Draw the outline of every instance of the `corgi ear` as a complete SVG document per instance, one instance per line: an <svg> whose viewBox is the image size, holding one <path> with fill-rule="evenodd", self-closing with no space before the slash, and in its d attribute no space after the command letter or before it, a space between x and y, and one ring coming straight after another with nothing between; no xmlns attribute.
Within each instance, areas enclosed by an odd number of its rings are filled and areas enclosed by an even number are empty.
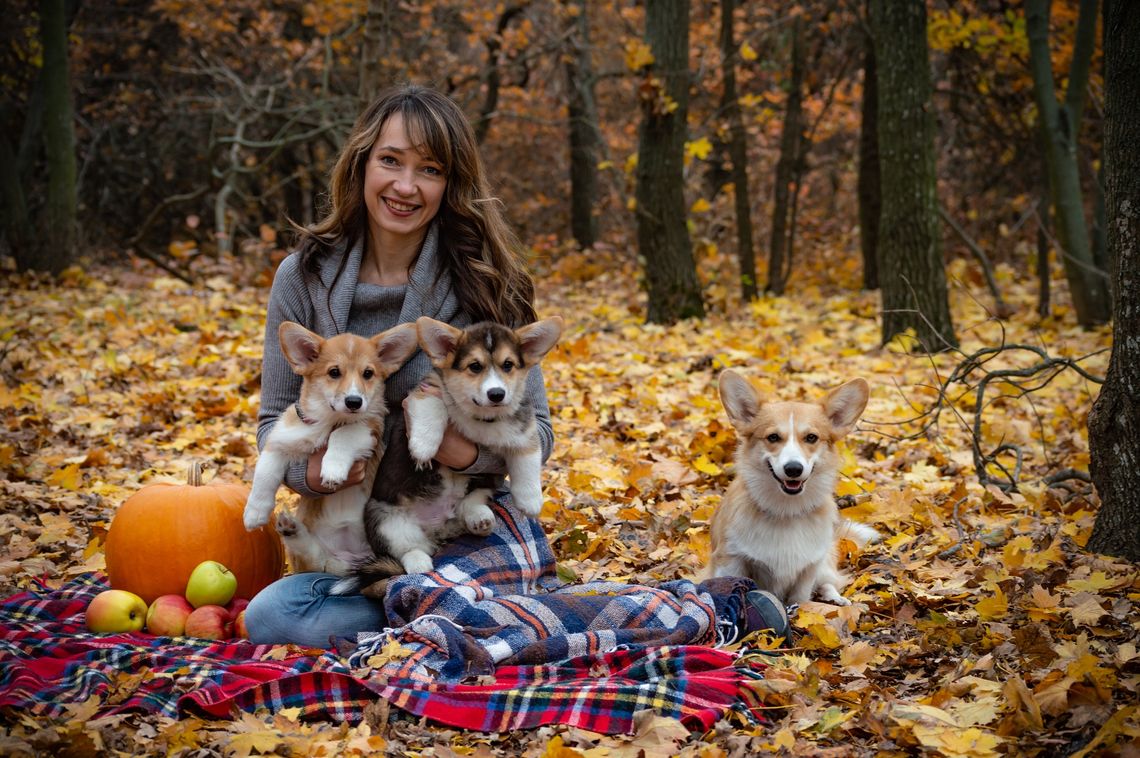
<svg viewBox="0 0 1140 758"><path fill-rule="evenodd" d="M416 323L419 347L423 349L433 364L442 363L455 349L463 332L459 329L440 321L425 316L419 318Z"/></svg>
<svg viewBox="0 0 1140 758"><path fill-rule="evenodd" d="M821 403L827 416L831 423L837 438L844 436L853 429L864 410L869 398L869 385L863 378L856 378L831 391L826 395Z"/></svg>
<svg viewBox="0 0 1140 758"><path fill-rule="evenodd" d="M386 377L397 371L418 348L416 325L411 323L403 323L370 338L379 359L381 371Z"/></svg>
<svg viewBox="0 0 1140 758"><path fill-rule="evenodd" d="M563 327L563 321L561 317L556 316L534 322L515 331L515 334L521 345L522 355L527 366L537 364L554 346L560 337Z"/></svg>
<svg viewBox="0 0 1140 758"><path fill-rule="evenodd" d="M730 369L725 369L720 374L718 383L721 400L733 426L739 429L749 424L757 415L761 405L759 395L751 383L739 373Z"/></svg>
<svg viewBox="0 0 1140 758"><path fill-rule="evenodd" d="M279 324L278 335L283 353L295 372L299 374L312 365L319 355L325 340L315 333L294 322L286 321Z"/></svg>

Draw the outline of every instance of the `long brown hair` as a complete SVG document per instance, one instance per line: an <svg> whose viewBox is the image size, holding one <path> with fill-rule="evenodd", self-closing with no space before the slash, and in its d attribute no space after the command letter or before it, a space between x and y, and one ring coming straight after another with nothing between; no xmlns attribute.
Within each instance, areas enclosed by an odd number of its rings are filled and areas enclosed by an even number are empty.
<svg viewBox="0 0 1140 758"><path fill-rule="evenodd" d="M367 210L362 193L368 155L390 117L400 114L412 144L441 165L448 183L438 216L440 224L439 252L442 270L447 270L461 307L476 321L491 320L517 327L535 320L533 280L527 270L522 246L506 222L500 202L492 196L471 125L462 110L447 96L419 85L403 85L384 92L359 116L332 171L329 188L329 213L314 225L299 228L302 270L315 273L319 259L342 243L347 251L367 234Z"/></svg>

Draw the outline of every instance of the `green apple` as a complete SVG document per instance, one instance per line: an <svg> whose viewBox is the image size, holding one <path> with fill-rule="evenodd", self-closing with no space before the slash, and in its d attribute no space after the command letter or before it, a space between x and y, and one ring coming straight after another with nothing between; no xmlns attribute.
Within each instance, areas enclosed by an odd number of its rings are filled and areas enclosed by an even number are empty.
<svg viewBox="0 0 1140 758"><path fill-rule="evenodd" d="M189 576L185 593L186 598L195 609L205 605L216 605L223 606L233 598L237 587L237 577L218 561L206 560L196 566Z"/></svg>
<svg viewBox="0 0 1140 758"><path fill-rule="evenodd" d="M147 611L147 606L140 596L126 590L110 589L100 593L93 598L86 611L86 624L93 633L115 633L139 631L144 627Z"/></svg>
<svg viewBox="0 0 1140 758"><path fill-rule="evenodd" d="M182 595L168 594L159 597L154 600L147 612L146 619L146 630L152 634L159 636L180 636L184 634L186 619L194 609Z"/></svg>

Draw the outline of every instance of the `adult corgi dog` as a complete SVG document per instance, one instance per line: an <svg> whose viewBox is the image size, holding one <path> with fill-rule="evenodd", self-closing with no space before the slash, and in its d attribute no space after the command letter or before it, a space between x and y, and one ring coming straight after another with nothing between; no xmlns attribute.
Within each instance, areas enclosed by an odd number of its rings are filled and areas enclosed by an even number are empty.
<svg viewBox="0 0 1140 758"><path fill-rule="evenodd" d="M563 320L553 317L516 329L485 321L463 329L423 316L416 322L419 343L435 369L409 396L406 404L407 440L398 428L402 419L393 418L394 428L365 517L366 531L376 559L359 567L355 574L333 585L336 595L359 591L376 598L382 595L388 578L399 573L425 573L434 567L431 557L441 541L465 532L486 536L494 527L494 514L488 506L498 479L490 475L469 476L439 465L433 460L449 422L470 441L505 458L513 501L521 511L534 516L542 510L541 447L534 411L526 395L527 376L559 339Z"/></svg>
<svg viewBox="0 0 1140 758"><path fill-rule="evenodd" d="M283 412L269 434L256 466L252 487L243 514L245 527L252 530L266 523L275 506L275 497L290 463L307 459L314 450L327 445L321 468L321 484L331 490L343 484L355 460L366 460L364 482L315 499L301 498L295 516L286 512L279 513L275 525L282 537L294 572L318 571L342 575L372 553L364 532L364 508L370 494L380 458L384 423L388 412L384 394L385 379L402 366L417 348L415 325L402 324L370 338L345 333L326 339L288 320L279 326L278 335L284 356L302 380L299 400Z"/></svg>
<svg viewBox="0 0 1140 758"><path fill-rule="evenodd" d="M735 459L736 475L712 519L709 576L747 576L788 604L806 602L816 593L826 602L847 606L850 602L839 593L847 581L837 568L836 541L845 532L861 545L880 538L872 527L841 519L833 496L841 461L835 446L856 424L870 397L868 383L860 378L849 381L815 402L763 402L753 385L739 373L727 368L718 377L721 401L739 438Z"/></svg>

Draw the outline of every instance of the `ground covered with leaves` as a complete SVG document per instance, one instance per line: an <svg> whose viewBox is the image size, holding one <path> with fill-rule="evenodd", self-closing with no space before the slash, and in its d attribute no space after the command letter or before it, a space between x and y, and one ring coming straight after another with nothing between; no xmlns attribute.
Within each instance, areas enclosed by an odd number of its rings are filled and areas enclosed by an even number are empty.
<svg viewBox="0 0 1140 758"><path fill-rule="evenodd" d="M1086 418L1108 360L1109 330L1080 331L1063 305L1047 320L1034 315L1033 291L999 271L1004 296L1018 314L1000 323L988 316L985 290L963 265L952 266L952 305L962 348L931 358L908 353L906 336L880 347L877 294L801 285L789 297L740 304L730 286L716 283L717 260L703 262L710 300L709 318L668 327L648 326L632 260L552 254L540 277L539 314L562 314L569 324L560 345L544 362L557 446L547 468L545 521L565 579L657 580L694 576L708 555L708 521L731 477L734 435L716 395L717 372L730 365L746 372L771 398L810 398L854 375L870 380L873 394L861 425L847 440L839 495L848 495L848 515L876 526L886 539L861 551L840 543L853 580L848 608L809 603L798 610L796 646L768 659L764 678L752 683L767 704L768 724L756 726L734 715L704 735L649 717L638 735L608 737L560 727L500 735L465 733L427 723L371 717L356 725L299 722L290 710L217 721L129 716L90 720L98 702L75 704L68 719L45 723L10 714L0 721L0 751L193 755L350 755L384 751L398 755L741 756L774 749L789 754L1135 754L1140 747L1140 613L1140 574L1135 566L1084 552L1097 505L1082 472L1088 468ZM237 272L227 265L195 286L147 271L75 270L54 283L8 275L0 331L0 596L9 596L43 577L51 585L103 566L102 540L117 505L148 481L182 477L189 457L210 460L215 477L249 481L256 460L255 425L267 273ZM965 364L965 356L1004 345L1012 347Z"/></svg>

